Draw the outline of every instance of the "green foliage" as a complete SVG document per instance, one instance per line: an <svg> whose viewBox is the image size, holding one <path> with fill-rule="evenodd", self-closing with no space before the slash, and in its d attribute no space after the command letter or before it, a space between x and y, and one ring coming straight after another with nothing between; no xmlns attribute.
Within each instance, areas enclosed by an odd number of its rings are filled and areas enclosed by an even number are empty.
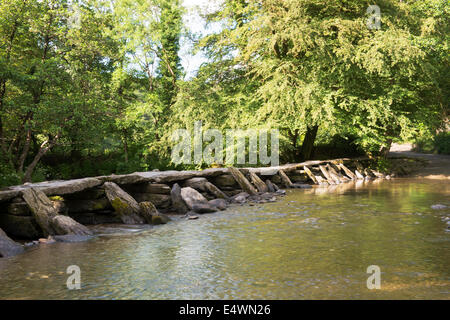
<svg viewBox="0 0 450 320"><path fill-rule="evenodd" d="M15 172L14 168L12 168L0 162L0 188L8 186L20 184L22 177L18 174Z"/></svg>
<svg viewBox="0 0 450 320"><path fill-rule="evenodd" d="M441 132L435 137L434 142L436 150L439 154L443 154L450 155L450 132Z"/></svg>
<svg viewBox="0 0 450 320"><path fill-rule="evenodd" d="M184 11L180 0L1 0L0 6L0 186L31 180L37 181L174 168L170 161L171 133L178 128L192 129L194 122L201 120L204 128L231 129L279 128L281 158L283 162L299 161L306 146L316 142L316 157L350 156L365 153L376 155L393 141L417 140L421 148L448 154L448 131L434 137L433 132L446 130L443 124L448 117L449 85L449 2L439 0L407 1L379 0L383 24L380 30L369 30L366 25L366 10L371 1L305 0L230 0L221 2L220 10L206 15L208 22L220 24L221 29L198 40L197 46L209 59L192 79L184 80L179 56L180 40L184 32L183 19ZM206 165L177 167L195 169ZM307 135L318 126L317 135Z"/></svg>

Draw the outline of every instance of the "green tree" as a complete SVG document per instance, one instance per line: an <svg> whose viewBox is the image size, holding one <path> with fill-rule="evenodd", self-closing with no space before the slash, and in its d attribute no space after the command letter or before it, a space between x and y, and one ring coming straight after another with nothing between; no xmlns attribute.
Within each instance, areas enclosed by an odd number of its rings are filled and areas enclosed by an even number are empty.
<svg viewBox="0 0 450 320"><path fill-rule="evenodd" d="M367 27L366 9L370 5L370 1L328 1L320 0L282 1L278 0L254 1L226 1L220 10L208 18L213 21L222 21L224 28L220 34L211 36L204 40L207 47L211 47L217 57L232 52L235 58L235 65L248 70L248 76L260 83L254 97L260 101L260 107L254 117L257 122L269 123L283 130L294 148L298 159L308 159L311 155L313 143L319 130L345 135L350 132L359 135L359 142L368 152L377 151L384 145L387 151L393 137L408 137L418 125L427 126L432 122L436 123L438 106L434 101L426 100L420 95L425 84L429 95L435 95L437 87L432 85L435 73L430 71L430 66L442 64L442 60L429 63L430 44L426 44L429 39L421 30L426 22L419 19L418 12L430 18L415 2L378 1L382 14L382 26L380 30L372 30ZM430 0L428 10L439 2ZM302 136L304 141L301 145L297 142ZM441 5L440 12L445 13Z"/></svg>

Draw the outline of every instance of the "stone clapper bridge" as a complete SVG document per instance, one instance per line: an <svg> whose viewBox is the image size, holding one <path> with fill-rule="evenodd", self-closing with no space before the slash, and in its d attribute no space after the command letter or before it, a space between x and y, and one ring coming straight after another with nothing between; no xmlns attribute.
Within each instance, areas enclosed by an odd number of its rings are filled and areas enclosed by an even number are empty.
<svg viewBox="0 0 450 320"><path fill-rule="evenodd" d="M286 194L281 188L312 188L311 184L326 185L334 185L354 180L378 178L386 178L383 174L363 167L363 159L336 159L323 161L311 161L295 164L288 164L276 167L250 168L212 168L199 171L162 171L140 172L129 174L104 176L63 181L53 181L15 186L0 190L0 257L12 256L24 251L24 246L12 240L9 236L22 239L37 239L50 236L57 241L74 241L88 239L93 236L93 232L84 225L114 223L135 224L166 224L170 219L166 214L181 214L190 219L199 218L195 214L208 213L226 209L229 204L251 202L259 203L276 201L276 197Z"/></svg>

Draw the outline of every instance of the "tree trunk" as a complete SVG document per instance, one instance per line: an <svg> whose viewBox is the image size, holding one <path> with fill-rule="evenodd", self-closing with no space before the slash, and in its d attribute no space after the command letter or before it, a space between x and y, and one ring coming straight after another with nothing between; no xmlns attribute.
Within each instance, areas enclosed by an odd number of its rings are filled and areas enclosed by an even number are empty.
<svg viewBox="0 0 450 320"><path fill-rule="evenodd" d="M304 138L302 145L301 154L301 161L305 161L311 159L312 154L315 140L317 135L318 130L318 126L316 125L312 127L307 126L307 131Z"/></svg>
<svg viewBox="0 0 450 320"><path fill-rule="evenodd" d="M287 132L290 140L293 147L293 158L292 158L294 162L300 157L300 151L302 150L299 150L297 143L299 132L299 131L300 130L296 129L292 132L291 130L287 129Z"/></svg>
<svg viewBox="0 0 450 320"><path fill-rule="evenodd" d="M18 171L21 175L23 172L24 164L26 159L29 152L31 140L31 129L28 129L26 135L26 139L24 147L22 152L18 161Z"/></svg>
<svg viewBox="0 0 450 320"><path fill-rule="evenodd" d="M123 146L125 161L125 163L128 163L128 147L127 138L127 134L126 130L123 130Z"/></svg>
<svg viewBox="0 0 450 320"><path fill-rule="evenodd" d="M31 164L28 166L23 179L23 183L30 182L31 182L31 177L34 170L37 165L41 159L53 146L56 142L56 141L59 137L59 135L56 135L54 139L45 141L41 146L39 151L35 157L34 158Z"/></svg>
<svg viewBox="0 0 450 320"><path fill-rule="evenodd" d="M6 153L6 141L5 141L2 118L4 102L4 98L6 93L6 84L7 80L6 78L2 78L1 80L0 78L0 142L1 150ZM10 60L13 43L14 41L18 26L19 26L19 22L16 20L13 26L9 39L9 43L6 52L6 63L9 64Z"/></svg>
<svg viewBox="0 0 450 320"><path fill-rule="evenodd" d="M384 158L386 158L388 156L393 140L391 139L387 139L386 144L380 148L380 156Z"/></svg>

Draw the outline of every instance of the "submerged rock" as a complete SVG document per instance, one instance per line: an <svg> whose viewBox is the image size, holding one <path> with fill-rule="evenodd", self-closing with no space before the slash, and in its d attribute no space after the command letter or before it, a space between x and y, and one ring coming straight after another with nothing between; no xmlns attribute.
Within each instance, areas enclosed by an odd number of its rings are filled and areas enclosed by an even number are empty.
<svg viewBox="0 0 450 320"><path fill-rule="evenodd" d="M436 205L432 205L431 208L435 210L441 210L447 208L447 206L446 205L438 204L434 204Z"/></svg>
<svg viewBox="0 0 450 320"><path fill-rule="evenodd" d="M227 202L223 199L212 199L214 200L210 200L209 203L210 204L214 206L218 209L221 210L225 210L227 207Z"/></svg>
<svg viewBox="0 0 450 320"><path fill-rule="evenodd" d="M0 258L3 257L10 257L24 252L24 247L18 243L17 243L8 237L5 232L1 229L0 230Z"/></svg>
<svg viewBox="0 0 450 320"><path fill-rule="evenodd" d="M199 203L207 203L208 201L203 195L196 190L190 187L183 187L185 188L181 188L181 196L184 201L189 209L193 209L194 204Z"/></svg>
<svg viewBox="0 0 450 320"><path fill-rule="evenodd" d="M184 214L188 212L188 208L182 197L181 192L181 187L176 183L175 183L172 188L170 192L171 199L173 208L174 208L176 212L180 214Z"/></svg>
<svg viewBox="0 0 450 320"><path fill-rule="evenodd" d="M232 201L238 203L242 203L246 202L247 198L251 197L250 196L247 192L240 192L231 198Z"/></svg>
<svg viewBox="0 0 450 320"><path fill-rule="evenodd" d="M265 182L268 188L269 193L270 192L274 192L276 191L275 187L271 181L270 180L266 180L266 182Z"/></svg>
<svg viewBox="0 0 450 320"><path fill-rule="evenodd" d="M215 206L209 203L197 202L198 203L194 203L192 207L192 210L197 213L212 213L218 211L218 208Z"/></svg>

